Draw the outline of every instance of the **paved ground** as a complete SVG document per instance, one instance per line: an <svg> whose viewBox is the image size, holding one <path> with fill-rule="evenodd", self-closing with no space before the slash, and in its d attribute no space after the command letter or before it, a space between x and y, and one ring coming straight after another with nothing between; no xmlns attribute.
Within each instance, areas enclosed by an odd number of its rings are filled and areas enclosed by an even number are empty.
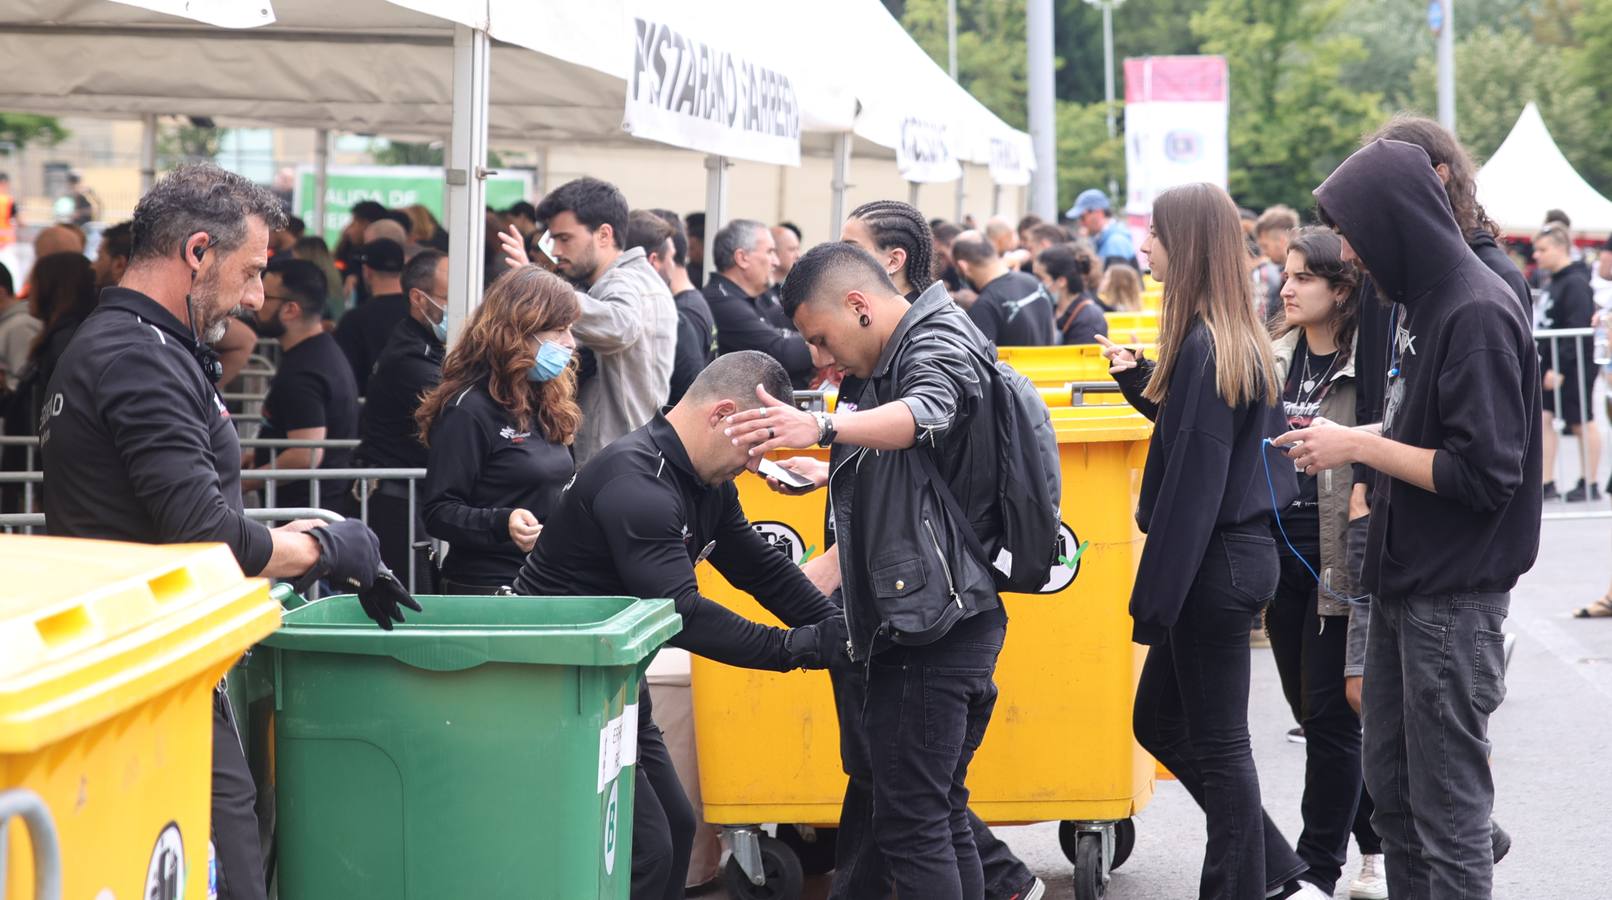
<svg viewBox="0 0 1612 900"><path fill-rule="evenodd" d="M1497 791L1496 817L1515 837L1513 852L1496 870L1495 897L1505 900L1559 900L1566 897L1612 897L1607 838L1612 829L1612 774L1603 764L1612 745L1612 620L1573 621L1569 611L1603 594L1612 578L1612 519L1547 522L1540 561L1515 592L1508 629L1519 637L1508 678L1508 695L1491 724ZM1195 896L1204 838L1202 814L1175 782L1162 782L1151 806L1138 818L1138 842L1131 860L1115 875L1108 894L1112 900L1179 900ZM1256 650L1249 719L1266 808L1291 840L1300 832L1299 804L1304 764L1304 748L1284 740L1291 721L1268 650ZM1048 883L1048 900L1073 898L1070 868L1058 847L1055 824L1000 829L1005 841ZM1577 472L1576 443L1564 440L1561 480L1570 485ZM1584 505L1553 504L1547 511L1584 510ZM719 890L702 894L713 900L726 896ZM1604 460L1599 482L1605 486L1607 465ZM806 896L822 897L819 883ZM1604 498L1595 508L1612 509Z"/></svg>

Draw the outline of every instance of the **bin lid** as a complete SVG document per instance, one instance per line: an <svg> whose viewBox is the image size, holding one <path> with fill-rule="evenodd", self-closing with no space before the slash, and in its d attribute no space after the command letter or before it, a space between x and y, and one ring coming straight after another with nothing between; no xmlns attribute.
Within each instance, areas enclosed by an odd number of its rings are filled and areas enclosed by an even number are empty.
<svg viewBox="0 0 1612 900"><path fill-rule="evenodd" d="M263 643L284 650L390 657L413 667L435 671L456 671L494 662L547 665L612 666L637 665L683 627L672 600L617 597L418 596L424 612L406 612L407 620L388 632L375 626L354 595L336 595L287 612L281 629Z"/></svg>
<svg viewBox="0 0 1612 900"><path fill-rule="evenodd" d="M263 580L246 578L225 545L146 545L34 536L0 535L0 571L5 572L6 589L0 597L0 752L29 752L118 714L212 668L222 668L277 625L280 613Z"/></svg>
<svg viewBox="0 0 1612 900"><path fill-rule="evenodd" d="M1073 407L1053 407L1049 408L1052 424L1059 444L1146 441L1152 435L1153 423L1126 404Z"/></svg>

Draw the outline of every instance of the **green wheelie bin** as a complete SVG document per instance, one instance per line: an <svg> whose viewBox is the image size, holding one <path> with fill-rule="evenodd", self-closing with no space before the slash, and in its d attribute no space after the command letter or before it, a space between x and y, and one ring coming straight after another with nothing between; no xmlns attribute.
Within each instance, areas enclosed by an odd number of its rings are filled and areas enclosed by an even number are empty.
<svg viewBox="0 0 1612 900"><path fill-rule="evenodd" d="M451 897L629 898L638 684L656 650L682 627L671 601L604 597L420 597L425 609L391 631L378 629L351 595L340 595L289 610L280 630L263 642L273 680L278 893L301 900L349 900L364 897L428 900Z"/></svg>

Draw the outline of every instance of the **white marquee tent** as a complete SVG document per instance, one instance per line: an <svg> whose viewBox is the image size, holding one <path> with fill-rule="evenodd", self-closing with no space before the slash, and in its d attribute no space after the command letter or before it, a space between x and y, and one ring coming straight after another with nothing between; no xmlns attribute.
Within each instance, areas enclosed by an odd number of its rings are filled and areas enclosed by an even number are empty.
<svg viewBox="0 0 1612 900"><path fill-rule="evenodd" d="M1487 212L1506 233L1532 235L1539 230L1549 209L1561 209L1571 218L1575 235L1612 235L1612 202L1587 183L1564 157L1551 136L1534 102L1528 103L1508 136L1480 170L1477 179L1477 197Z"/></svg>
<svg viewBox="0 0 1612 900"><path fill-rule="evenodd" d="M1028 135L1009 127L945 75L876 0L814 0L810 6L737 0L596 0L582 5L532 0L8 0L0 10L1 110L147 118L145 169L154 168L154 116L176 114L412 138L446 139L448 229L453 241L452 318L458 321L479 291L483 217L481 183L488 137L535 143L621 145L650 139L708 153L708 222L724 220L727 156L789 165L803 153L834 155L834 196L842 199L849 154L895 160L908 182L955 180L959 161L989 166L1001 184L1023 184L1033 163Z"/></svg>

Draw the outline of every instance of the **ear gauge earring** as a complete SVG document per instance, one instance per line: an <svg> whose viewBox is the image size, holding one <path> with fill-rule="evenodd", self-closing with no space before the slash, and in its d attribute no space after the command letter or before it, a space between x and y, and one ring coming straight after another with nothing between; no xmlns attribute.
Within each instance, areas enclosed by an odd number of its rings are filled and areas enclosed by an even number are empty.
<svg viewBox="0 0 1612 900"><path fill-rule="evenodd" d="M871 319L865 314L859 316L859 325L865 328L871 326Z"/></svg>

